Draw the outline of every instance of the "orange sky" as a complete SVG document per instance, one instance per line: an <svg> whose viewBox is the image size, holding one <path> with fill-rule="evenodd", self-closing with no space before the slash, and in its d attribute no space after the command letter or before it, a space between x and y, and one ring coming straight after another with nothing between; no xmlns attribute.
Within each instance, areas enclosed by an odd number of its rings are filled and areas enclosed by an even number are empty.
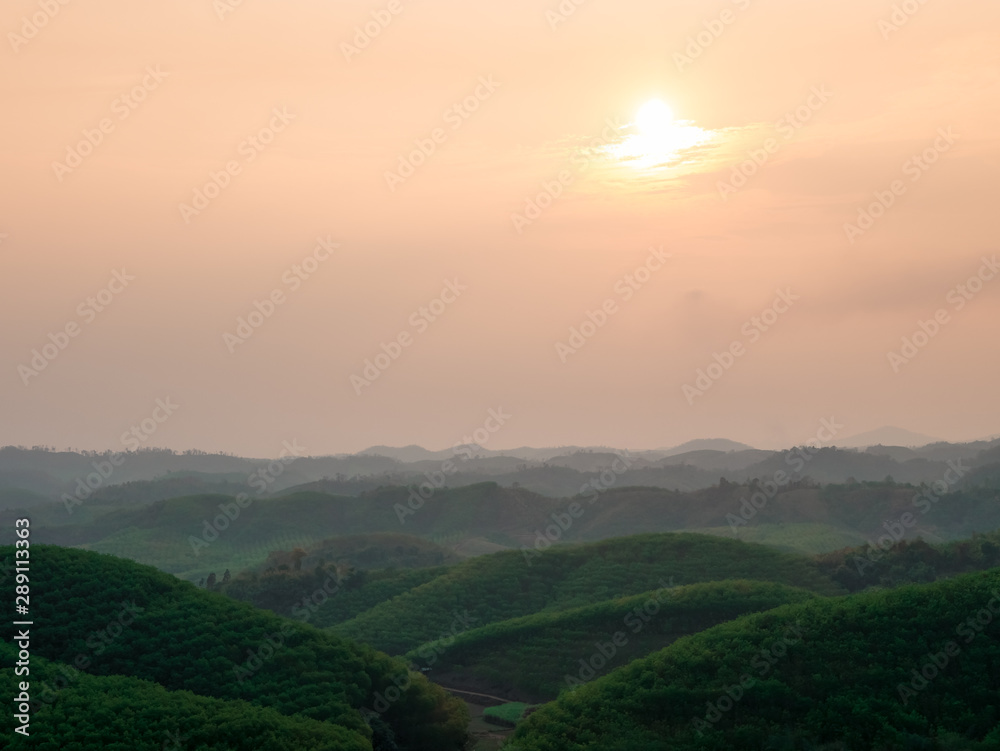
<svg viewBox="0 0 1000 751"><path fill-rule="evenodd" d="M513 414L487 447L570 444L651 448L719 435L765 447L804 442L827 416L845 425L844 435L890 424L957 441L997 434L999 274L981 259L994 259L1000 154L1000 6L986 0L895 3L881 0L818 3L799 0L552 2L180 0L174 2L15 0L0 15L0 92L4 106L0 160L0 321L0 443L122 449L121 434L154 412L158 397L178 404L147 444L272 456L292 437L314 454L357 450L376 443L449 447L485 423L490 407ZM635 124L640 107L656 98L667 104L676 122ZM408 342L368 386L364 367L401 336ZM256 305L272 312L243 342L233 339ZM567 355L572 327L584 327L589 311L602 325ZM901 364L902 337L922 337L920 322L935 332ZM529 223L525 201L546 191L558 195ZM869 229L845 230L881 194ZM723 187L754 152L745 185Z"/></svg>

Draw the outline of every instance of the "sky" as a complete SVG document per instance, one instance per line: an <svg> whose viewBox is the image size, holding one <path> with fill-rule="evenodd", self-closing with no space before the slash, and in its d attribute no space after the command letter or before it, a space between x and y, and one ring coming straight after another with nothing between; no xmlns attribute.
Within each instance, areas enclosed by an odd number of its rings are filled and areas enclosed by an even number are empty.
<svg viewBox="0 0 1000 751"><path fill-rule="evenodd" d="M486 428L486 449L577 444L657 449L697 438L724 437L765 448L802 444L832 419L843 437L889 424L953 441L998 434L1000 292L996 215L1000 166L1000 6L987 0L844 0L835 4L789 0L509 0L503 4L464 0L182 0L147 4L126 0L10 0L0 16L0 94L4 103L0 163L0 443L117 450L138 444L273 457L292 439L313 455L357 451L374 444L449 447Z"/></svg>

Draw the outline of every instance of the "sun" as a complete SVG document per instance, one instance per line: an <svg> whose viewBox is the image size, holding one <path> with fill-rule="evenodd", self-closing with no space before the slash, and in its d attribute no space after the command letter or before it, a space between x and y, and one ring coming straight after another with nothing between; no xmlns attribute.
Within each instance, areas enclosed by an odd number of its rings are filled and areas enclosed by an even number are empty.
<svg viewBox="0 0 1000 751"><path fill-rule="evenodd" d="M659 99L652 99L644 104L639 110L636 117L636 123L641 131L647 135L653 136L668 129L674 121L673 113L669 106Z"/></svg>
<svg viewBox="0 0 1000 751"><path fill-rule="evenodd" d="M683 158L687 150L712 140L712 134L686 121L676 119L672 109L662 100L653 98L647 101L639 109L635 116L634 131L617 143L610 145L607 150L611 156L619 161L628 163L637 169L657 169L675 164Z"/></svg>

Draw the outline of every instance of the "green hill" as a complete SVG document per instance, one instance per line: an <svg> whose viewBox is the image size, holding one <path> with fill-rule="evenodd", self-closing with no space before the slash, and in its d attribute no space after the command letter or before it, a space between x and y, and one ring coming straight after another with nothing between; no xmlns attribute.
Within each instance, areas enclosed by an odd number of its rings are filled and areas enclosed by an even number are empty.
<svg viewBox="0 0 1000 751"><path fill-rule="evenodd" d="M3 748L54 751L101 748L107 751L134 751L138 749L200 749L219 751L361 751L372 747L364 733L302 716L290 716L240 700L227 701L200 696L188 691L170 691L155 683L125 676L96 676L74 670L71 666L32 656L30 668L30 721L27 738L13 729L22 725L8 714L5 720ZM20 695L19 679L11 669L0 672L0 693L12 700ZM6 666L17 662L17 648L0 642L0 657Z"/></svg>
<svg viewBox="0 0 1000 751"><path fill-rule="evenodd" d="M684 636L748 613L766 610L788 603L803 602L817 596L807 591L773 583L736 580L663 588L641 594L559 611L548 611L493 624L421 646L405 655L419 667L430 667L429 675L449 686L482 686L492 694L503 690L535 702L554 699L562 690L603 674L634 659L648 655Z"/></svg>
<svg viewBox="0 0 1000 751"><path fill-rule="evenodd" d="M318 627L325 627L348 621L379 604L426 583L448 571L449 567L436 567L420 569L394 569L366 572L362 572L359 584L352 586L358 579L353 580L335 596L319 605L311 622Z"/></svg>
<svg viewBox="0 0 1000 751"><path fill-rule="evenodd" d="M1000 747L1000 623L1000 569L939 582L790 605L732 621L680 640L665 649L564 695L529 716L516 730L511 747L524 751L691 749L820 749L862 751L897 749L957 749L983 751Z"/></svg>
<svg viewBox="0 0 1000 751"><path fill-rule="evenodd" d="M285 714L317 719L370 738L371 727L391 730L400 749L427 750L460 749L464 743L467 714L462 703L408 669L406 663L308 625L308 611L301 620L288 620L191 585L152 568L104 555L49 546L31 546L32 586L31 615L37 626L32 631L31 654L75 666L94 675L123 675L154 682L171 691L187 691L225 701L243 700ZM0 561L13 557L13 548L0 548Z"/></svg>
<svg viewBox="0 0 1000 751"><path fill-rule="evenodd" d="M671 581L677 585L736 578L776 582L825 594L839 594L842 590L818 571L810 559L756 545L714 537L682 533L639 535L586 544L554 546L543 552L504 552L467 560L430 581L377 606L351 620L333 627L334 632L364 641L393 654L403 654L427 642L500 621L544 611L583 606L599 601L647 592Z"/></svg>

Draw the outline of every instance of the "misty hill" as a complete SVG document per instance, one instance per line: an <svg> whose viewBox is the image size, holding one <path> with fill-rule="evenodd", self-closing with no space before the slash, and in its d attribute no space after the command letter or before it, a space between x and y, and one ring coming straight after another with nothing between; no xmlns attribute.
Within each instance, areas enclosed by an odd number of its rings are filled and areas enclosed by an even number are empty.
<svg viewBox="0 0 1000 751"><path fill-rule="evenodd" d="M272 551L308 547L335 536L381 533L405 533L436 541L448 550L465 555L553 542L590 541L649 532L697 531L816 553L862 544L886 534L885 523L910 513L914 520L906 532L907 539L950 540L1000 528L1000 507L990 486L961 488L937 497L932 489L891 483L861 483L819 486L805 481L778 487L765 480L742 485L729 482L688 493L645 487L616 487L571 498L548 498L521 488L505 488L493 483L441 489L422 499L415 488L389 487L354 497L312 492L256 499L240 510L231 496L210 495L171 499L135 508L122 508L72 524L46 525L42 514L32 513L35 540L56 544L83 547L140 561L196 581L210 572L239 571L261 565ZM0 519L10 535L12 512L5 512ZM567 518L572 506L577 515L560 527L555 520Z"/></svg>
<svg viewBox="0 0 1000 751"><path fill-rule="evenodd" d="M663 582L686 584L736 578L775 582L826 594L840 593L840 588L820 573L811 560L760 546L707 536L686 534L649 534L580 545L564 545L530 553L506 551L465 561L419 587L399 595L346 622L333 626L334 632L366 642L394 654L406 653L426 642L515 617L585 605L611 598L640 594L664 586Z"/></svg>
<svg viewBox="0 0 1000 751"><path fill-rule="evenodd" d="M445 570L445 565L457 563L460 559L452 553L428 540L408 535L385 533L328 539L311 546L272 551L262 563L233 575L228 571L210 572L208 577L199 580L199 584L258 607L288 616L294 616L297 608L320 590L334 590L338 597L320 596L322 600L331 599L340 620L345 620L394 595L427 581ZM332 615L326 611L323 620L328 621Z"/></svg>
<svg viewBox="0 0 1000 751"><path fill-rule="evenodd" d="M264 570L308 569L330 562L356 569L415 568L438 566L459 562L459 557L445 548L429 540L411 535L387 532L380 533L329 538L295 551L281 550L271 552L266 560L255 569L258 573Z"/></svg>
<svg viewBox="0 0 1000 751"><path fill-rule="evenodd" d="M351 747L370 748L372 713L392 732L399 747L423 751L463 748L466 718L462 704L417 674L409 672L405 663L308 625L308 610L300 620L284 619L215 593L208 592L149 567L90 552L32 544L32 580L45 583L44 596L31 599L33 621L45 625L32 630L31 655L74 665L89 673L102 676L124 675L155 683L170 691L185 691L226 701L241 700L288 715L312 718L341 729L340 735L349 739ZM388 689L401 695L382 710L375 705ZM13 560L13 547L0 548L0 560ZM78 661L81 654L88 658L86 665Z"/></svg>
<svg viewBox="0 0 1000 751"><path fill-rule="evenodd" d="M763 451L722 439L692 441L674 449L627 453L610 448L562 448L501 451L487 451L473 445L435 452L411 446L399 451L375 446L368 452L386 451L389 455L374 453L319 457L303 456L284 462L191 452L180 454L165 450L147 449L121 454L78 453L8 447L0 449L0 508L40 508L47 502L64 502L79 511L82 503L107 509L126 504L149 503L172 497L206 493L273 495L296 490L314 490L339 495L357 495L391 485L419 484L443 475L446 486L456 487L490 481L509 487L521 487L549 497L571 496L596 479L622 455L630 457L626 484L687 491L710 487L722 477L733 483L765 478L778 467L796 466L795 478L811 478L819 482L874 481L890 476L902 482L934 482L949 468L947 462L960 459L974 467L987 461L981 457L1000 445L1000 440L957 444L937 443L914 449L884 444L860 450L829 447L816 456L809 450ZM62 523L53 514L46 524Z"/></svg>
<svg viewBox="0 0 1000 751"><path fill-rule="evenodd" d="M726 453L750 450L756 450L752 446L742 443L726 439L695 439L668 449L663 449L650 453L668 457L698 451L714 451Z"/></svg>
<svg viewBox="0 0 1000 751"><path fill-rule="evenodd" d="M877 429L837 439L837 445L852 448L862 448L878 444L896 446L919 447L940 442L941 439L893 426L885 426Z"/></svg>
<svg viewBox="0 0 1000 751"><path fill-rule="evenodd" d="M849 749L961 749L983 751L1000 747L1000 718L997 714L998 688L995 666L1000 662L1000 641L992 637L1000 609L1000 569L936 583L807 602L740 618L679 640L665 649L565 694L522 721L511 743L523 751L572 751L596 748L637 751L655 748L688 749L800 748Z"/></svg>
<svg viewBox="0 0 1000 751"><path fill-rule="evenodd" d="M773 456L775 452L752 449L737 451L724 451L705 449L701 449L674 454L655 463L651 466L663 468L680 465L689 465L704 470L719 472L724 476L729 473L746 469L760 463Z"/></svg>
<svg viewBox="0 0 1000 751"><path fill-rule="evenodd" d="M328 566L297 571L241 572L227 581L218 577L213 590L263 609L290 617L300 613L311 602L316 606L310 622L320 628L349 620L385 601L428 582L446 572L448 567L408 569L395 568L372 570L338 571L337 566Z"/></svg>

